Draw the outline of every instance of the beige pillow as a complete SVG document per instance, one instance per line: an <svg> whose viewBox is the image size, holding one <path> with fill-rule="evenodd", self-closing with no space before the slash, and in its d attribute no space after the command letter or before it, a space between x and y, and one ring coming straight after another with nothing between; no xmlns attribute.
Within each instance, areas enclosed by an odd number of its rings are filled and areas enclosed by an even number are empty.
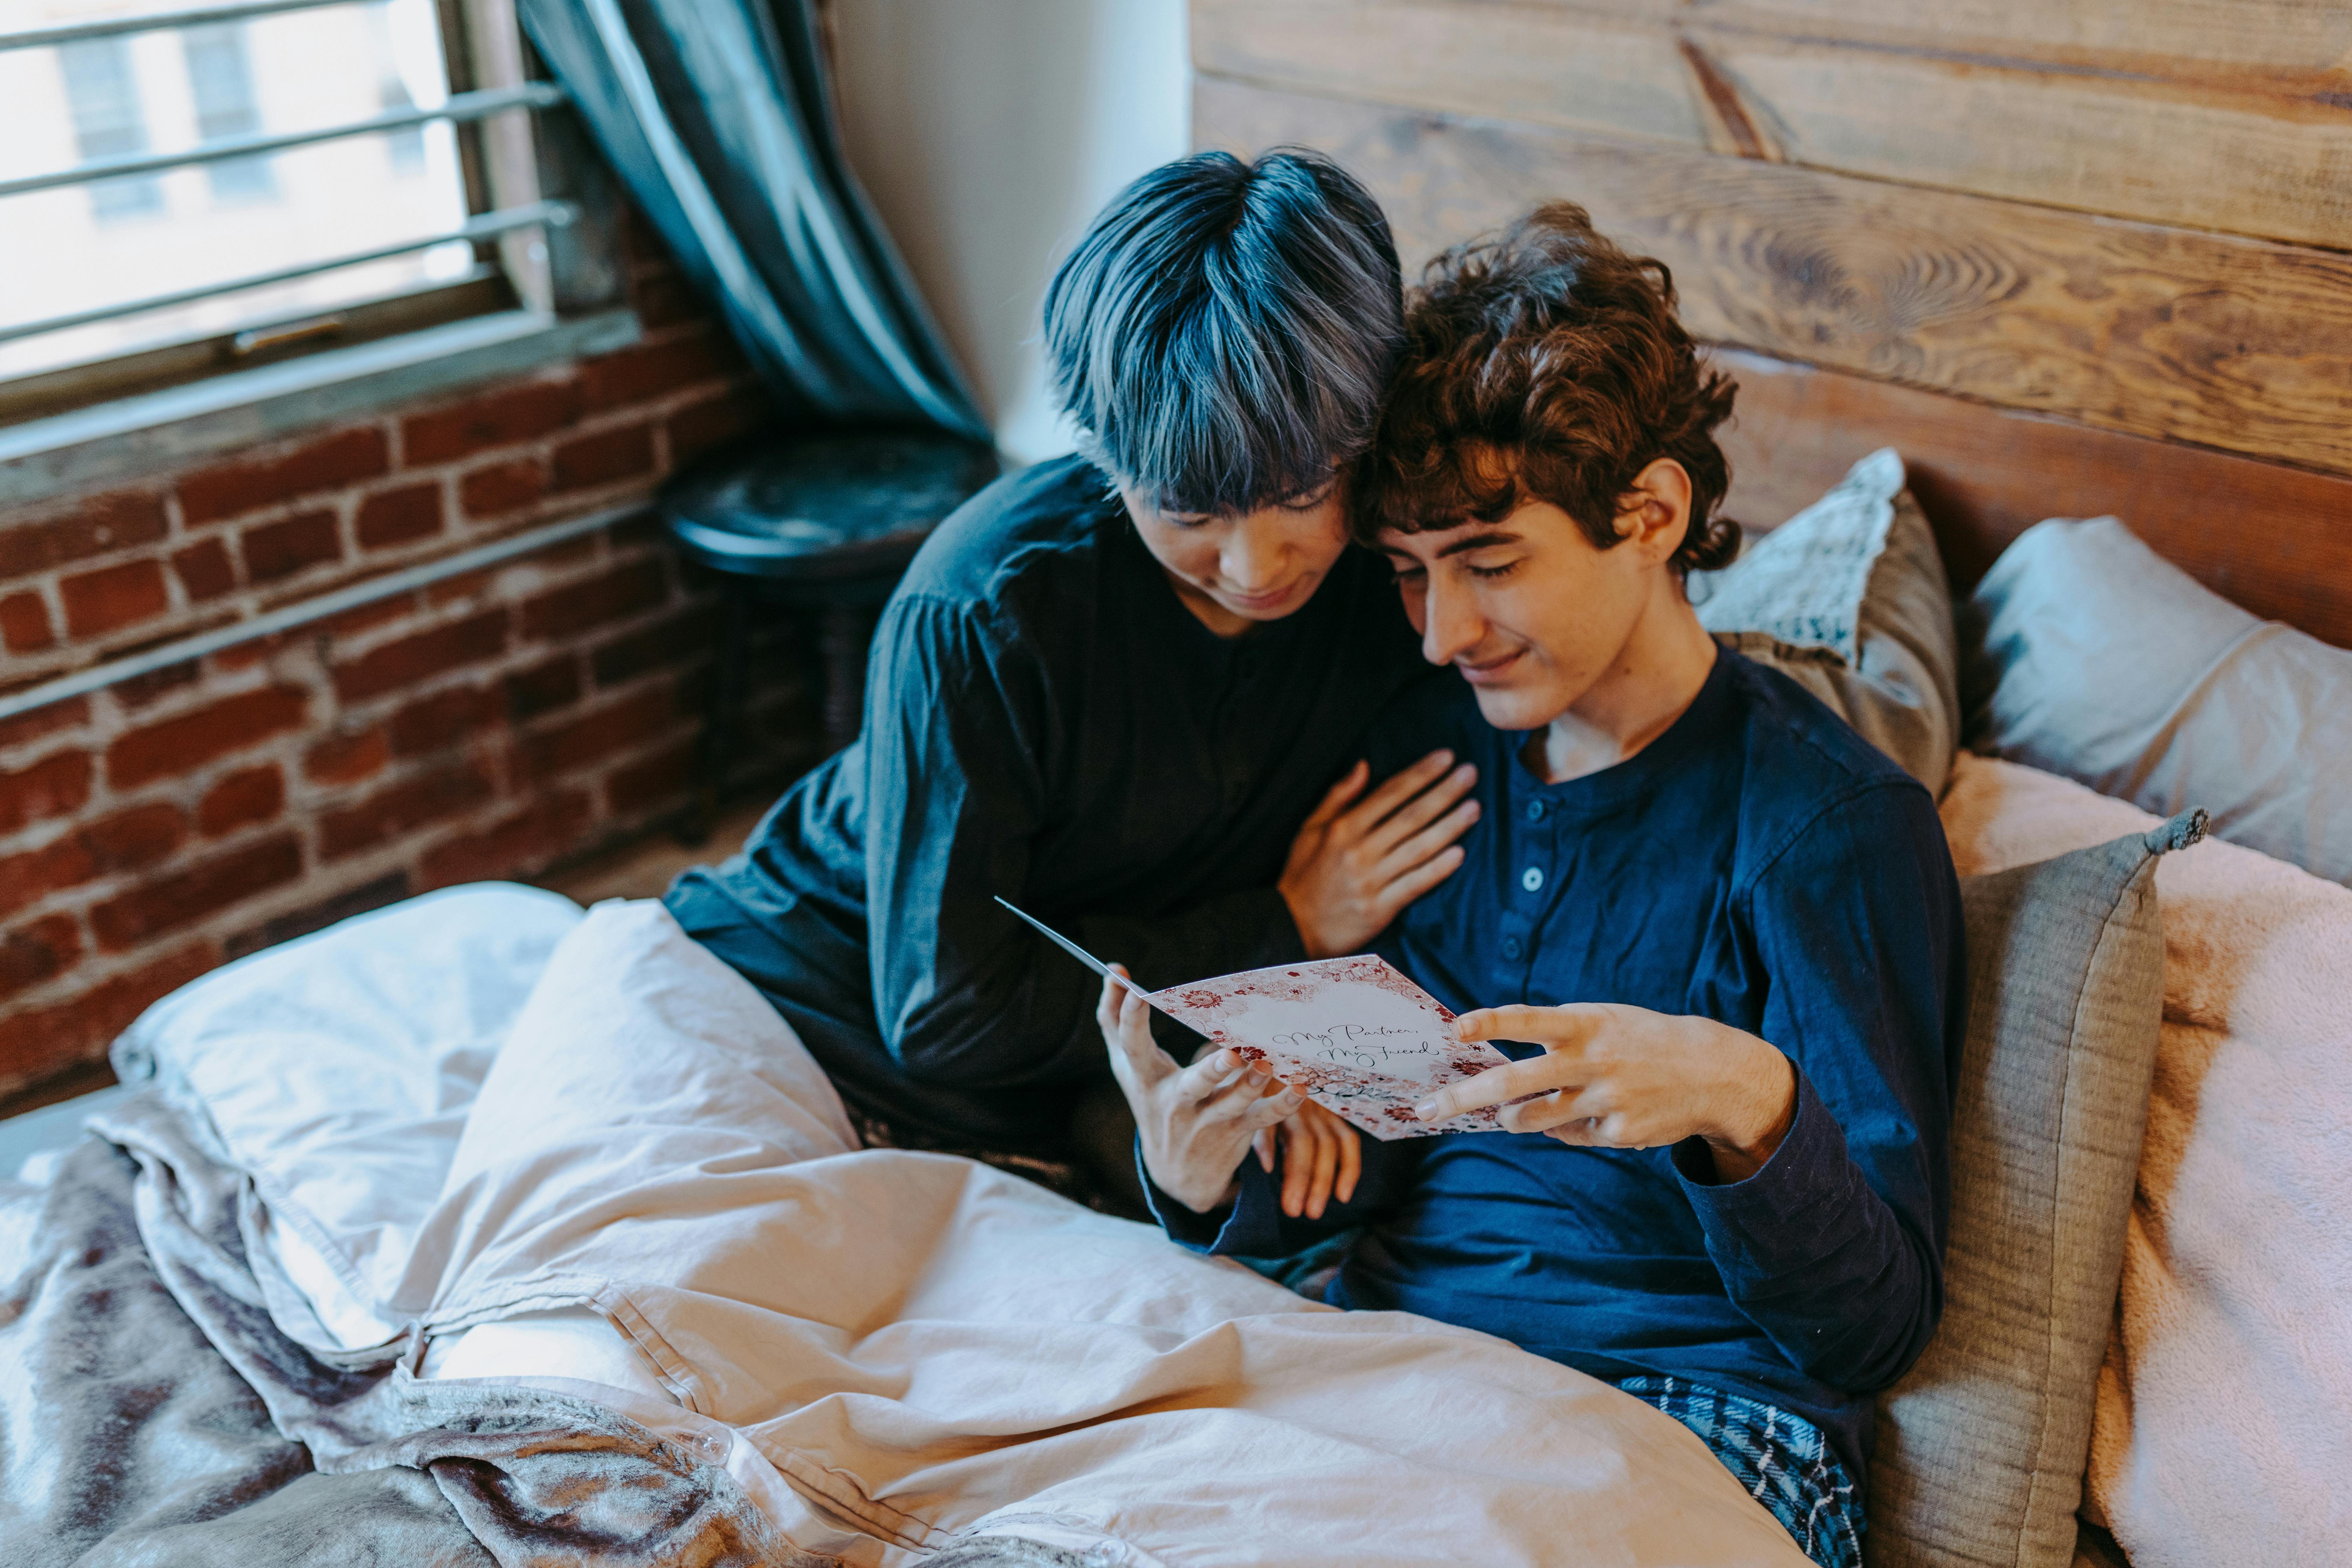
<svg viewBox="0 0 2352 1568"><path fill-rule="evenodd" d="M1962 880L1969 984L1969 1016L1952 1124L1952 1197L1942 1321L1924 1357L1897 1386L1881 1396L1870 1476L1865 1558L1873 1568L2070 1568L2097 1378L2114 1311L2162 1012L2165 955L2153 875L2158 856L2202 837L2203 814L2190 812L2147 831L2027 866Z"/></svg>
<svg viewBox="0 0 2352 1568"><path fill-rule="evenodd" d="M1702 621L1722 644L1790 676L1930 789L1940 795L1958 743L1957 643L1948 584L1929 525L1906 489L1900 457L1890 447L1864 458L1822 500L1758 539L1733 565L1720 572L1692 574L1689 592Z"/></svg>

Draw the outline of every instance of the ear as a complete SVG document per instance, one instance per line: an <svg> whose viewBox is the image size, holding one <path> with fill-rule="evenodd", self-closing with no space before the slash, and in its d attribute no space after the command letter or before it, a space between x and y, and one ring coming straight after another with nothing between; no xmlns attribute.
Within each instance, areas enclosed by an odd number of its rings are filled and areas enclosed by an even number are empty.
<svg viewBox="0 0 2352 1568"><path fill-rule="evenodd" d="M1690 521L1693 489L1688 472L1674 458L1659 458L1644 467L1621 500L1617 524L1623 542L1645 559L1663 563L1682 545Z"/></svg>

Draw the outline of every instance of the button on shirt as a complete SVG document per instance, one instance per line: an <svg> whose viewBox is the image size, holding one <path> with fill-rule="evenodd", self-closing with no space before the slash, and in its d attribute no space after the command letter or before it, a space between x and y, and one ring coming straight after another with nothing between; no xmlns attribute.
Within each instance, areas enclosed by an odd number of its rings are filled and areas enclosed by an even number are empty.
<svg viewBox="0 0 2352 1568"><path fill-rule="evenodd" d="M1922 1351L1937 1321L1947 1204L1947 1131L1966 998L1958 886L1931 798L1794 684L1726 650L1688 711L1635 757L1590 776L1548 784L1520 760L1526 737L1486 727L1467 688L1450 677L1410 695L1375 728L1376 771L1444 744L1479 764L1482 813L1455 874L1413 905L1375 948L1455 1011L1488 1005L1610 1002L1722 1020L1782 1049L1799 1069L1796 1119L1772 1159L1746 1181L1717 1185L1703 1145L1609 1151L1500 1132L1369 1142L1358 1196L1317 1224L1281 1217L1276 1185L1244 1160L1236 1205L1204 1217L1150 1193L1169 1233L1191 1246L1255 1257L1283 1255L1340 1226L1369 1225L1328 1297L1340 1306L1405 1310L1487 1331L1612 1382L1643 1373L1677 1376L1766 1401L1813 1421L1857 1479L1864 1473L1873 1390L1893 1383Z"/></svg>

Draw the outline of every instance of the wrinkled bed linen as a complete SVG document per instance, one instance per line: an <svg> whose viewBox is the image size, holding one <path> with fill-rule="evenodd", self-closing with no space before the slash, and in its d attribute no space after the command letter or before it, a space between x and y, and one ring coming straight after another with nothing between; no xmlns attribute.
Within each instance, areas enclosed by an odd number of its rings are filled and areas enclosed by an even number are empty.
<svg viewBox="0 0 2352 1568"><path fill-rule="evenodd" d="M2117 1321L2100 1380L2089 1467L2089 1510L2102 1515L2137 1568L2226 1568L2344 1563L2352 1525L2352 891L2241 846L2210 840L2162 860L2157 875L2167 950L2164 1018L2123 1269ZM2010 763L1963 756L1941 809L1956 862L1964 875L2025 864L2148 826L2157 818L2063 779Z"/></svg>
<svg viewBox="0 0 2352 1568"><path fill-rule="evenodd" d="M95 1138L50 1161L46 1181L0 1184L0 1557L14 1568L153 1564L278 1568L326 1562L482 1565L543 1561L551 1546L568 1563L635 1568L673 1563L823 1568L829 1562L782 1542L744 1491L705 1457L596 1403L521 1386L418 1384L395 1368L367 1373L321 1364L277 1331L242 1255L247 1183L205 1151L203 1119L152 1090L110 1109Z"/></svg>
<svg viewBox="0 0 2352 1568"><path fill-rule="evenodd" d="M1803 1563L1786 1534L1686 1429L1638 1400L1496 1340L1402 1314L1336 1312L988 1167L952 1156L856 1148L837 1099L774 1011L651 903L603 905L562 939L449 1144L446 1119L413 1129L447 1148L436 1198L386 1185L327 1227L298 1218L309 1184L290 1165L256 1173L278 1221L316 1235L414 1236L407 1258L334 1272L390 1288L361 1306L437 1342L443 1367L475 1360L465 1336L588 1309L621 1336L681 1424L707 1421L754 1453L782 1484L747 1482L785 1540L865 1568L893 1568L1013 1535L1126 1563ZM215 1054L188 1066L214 1075L303 1073L304 1053ZM230 1086L223 1139L266 1154L287 1141L239 1119L263 1101ZM602 1397L658 1425L641 1394L608 1385ZM289 1310L280 1330L317 1337L327 1315ZM327 1345L333 1360L354 1365L399 1349Z"/></svg>

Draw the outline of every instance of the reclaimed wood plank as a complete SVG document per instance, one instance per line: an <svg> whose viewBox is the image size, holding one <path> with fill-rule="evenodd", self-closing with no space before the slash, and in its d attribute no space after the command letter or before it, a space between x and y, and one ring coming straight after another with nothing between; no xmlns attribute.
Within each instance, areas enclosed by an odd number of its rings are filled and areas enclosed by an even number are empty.
<svg viewBox="0 0 2352 1568"><path fill-rule="evenodd" d="M1634 136L2055 206L2312 244L2352 247L2352 76L2311 56L2336 39L2326 19L2287 6L2302 21L2282 76L2185 61L2169 73L2086 66L2082 45L2043 61L1997 36L1957 49L1950 36L1825 18L1762 16L1753 6L1718 21L1715 8L1666 10L1627 0L1608 10L1474 0L1192 0L1195 65L1210 75L1429 110L1523 120L1534 125ZM1759 133L1752 146L1726 135L1715 89L1727 83ZM1974 26L1995 24L1990 0L1976 0ZM2084 31L2094 40L2122 31L2110 22Z"/></svg>
<svg viewBox="0 0 2352 1568"><path fill-rule="evenodd" d="M1953 55L1970 58L2210 81L2242 70L2287 90L2303 90L2326 75L2342 76L2352 49L2352 9L2338 0L1508 0L1513 4L1593 15ZM1456 5L1486 5L1494 0L1454 0Z"/></svg>
<svg viewBox="0 0 2352 1568"><path fill-rule="evenodd" d="M1387 207L1409 269L1433 251L1509 220L1542 201L1567 198L1585 205L1602 231L1672 268L1692 331L1712 341L2110 428L2352 473L2352 258L2300 247L2105 219L1664 146L1387 108L1202 78L1195 85L1196 136L1245 153L1288 142L1324 147L1366 180Z"/></svg>
<svg viewBox="0 0 2352 1568"><path fill-rule="evenodd" d="M1713 357L1739 384L1734 416L1723 441L1735 470L1726 512L1755 526L1776 524L1814 500L1861 456L1886 445L1904 454L1915 494L1935 526L1957 588L1972 585L2011 539L2043 518L2116 515L2150 546L2209 587L2260 616L2284 622L2338 646L2352 647L2352 479L1985 406L1962 399L1734 351L1717 351Z"/></svg>

